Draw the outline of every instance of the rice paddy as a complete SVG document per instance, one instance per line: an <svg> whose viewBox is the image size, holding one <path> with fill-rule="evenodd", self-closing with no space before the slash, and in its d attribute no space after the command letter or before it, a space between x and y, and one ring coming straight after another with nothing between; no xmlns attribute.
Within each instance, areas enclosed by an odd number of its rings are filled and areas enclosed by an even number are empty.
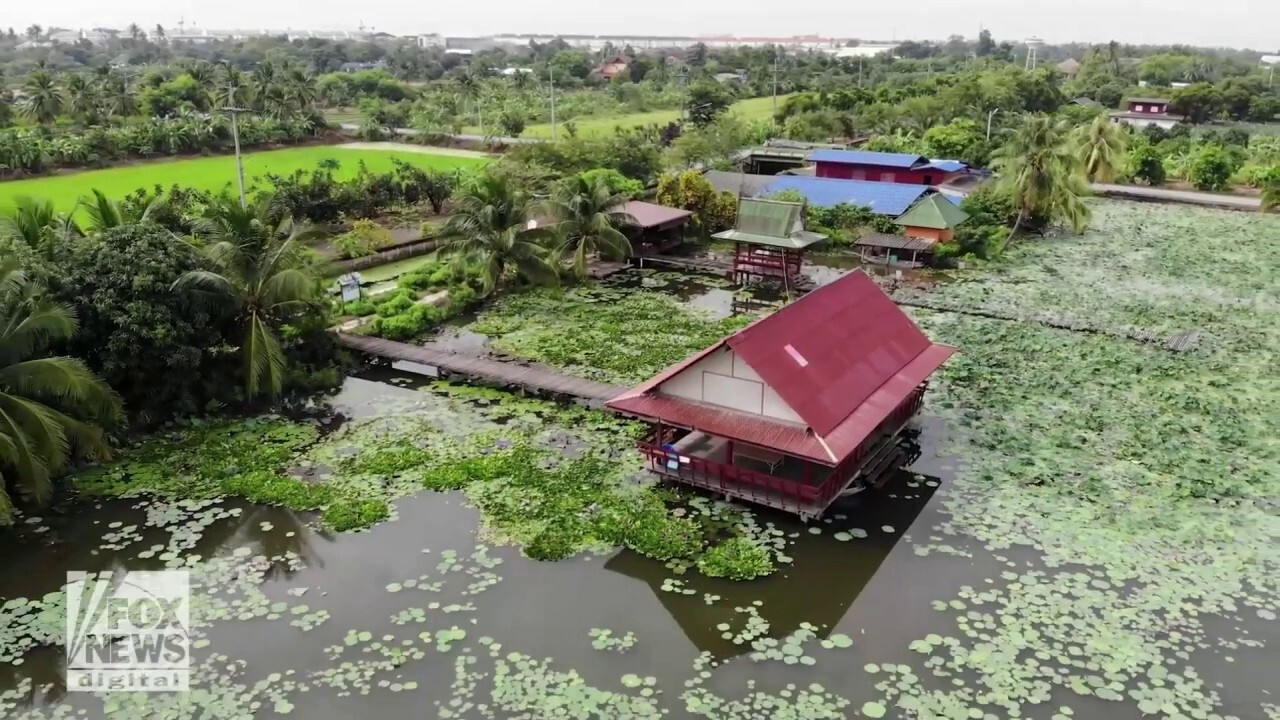
<svg viewBox="0 0 1280 720"><path fill-rule="evenodd" d="M59 211L70 211L81 197L97 188L111 198L121 198L141 188L150 190L157 186L166 188L175 185L209 191L228 190L234 192L236 185L236 165L233 155L143 162L111 168L65 173L22 180L0 182L0 210L11 207L15 199L22 196L51 200ZM393 168L392 158L426 169L445 170L478 166L484 163L483 159L431 153L415 150L347 148L341 146L310 146L243 154L246 185L263 185L265 174L288 175L298 170L315 170L322 160L335 160L340 163L337 175L344 178L354 176L362 162L373 172L386 172Z"/></svg>

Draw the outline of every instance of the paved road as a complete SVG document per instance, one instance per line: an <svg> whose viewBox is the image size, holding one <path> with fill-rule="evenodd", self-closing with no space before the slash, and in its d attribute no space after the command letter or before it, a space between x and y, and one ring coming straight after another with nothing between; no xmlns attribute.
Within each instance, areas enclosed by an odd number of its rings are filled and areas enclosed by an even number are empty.
<svg viewBox="0 0 1280 720"><path fill-rule="evenodd" d="M1259 198L1189 191L1125 185L1094 184L1093 189L1101 195L1120 198L1147 201L1182 203L1237 210L1258 211L1261 205Z"/></svg>

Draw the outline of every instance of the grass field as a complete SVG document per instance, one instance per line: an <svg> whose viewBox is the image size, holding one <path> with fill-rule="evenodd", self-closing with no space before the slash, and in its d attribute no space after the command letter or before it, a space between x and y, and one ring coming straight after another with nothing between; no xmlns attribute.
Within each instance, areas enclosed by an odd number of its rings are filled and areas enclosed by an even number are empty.
<svg viewBox="0 0 1280 720"><path fill-rule="evenodd" d="M574 119L579 136L590 136L611 133L616 126L633 127L655 124L666 124L678 120L680 116L679 109L668 109L634 114L594 117L582 117ZM730 111L747 121L768 120L773 114L773 97L745 99L732 105ZM528 138L551 138L551 125L547 123L529 125L520 136ZM466 127L463 132L470 134L481 134L477 127ZM785 96L779 96L779 105L783 101ZM563 122L559 122L561 128L563 136Z"/></svg>
<svg viewBox="0 0 1280 720"><path fill-rule="evenodd" d="M15 198L25 196L51 199L59 211L69 211L77 200L95 188L114 198L124 197L139 188L177 185L211 191L235 187L236 171L233 155L174 160L160 160L125 166L0 183L0 210L12 207ZM433 169L449 169L483 164L483 159L440 155L422 152L372 149L349 149L338 146L314 146L245 154L243 158L247 183L251 186L267 173L286 175L300 169L315 169L321 160L331 158L340 161L339 176L354 176L362 160L372 171L386 171L392 168L392 157L413 165Z"/></svg>

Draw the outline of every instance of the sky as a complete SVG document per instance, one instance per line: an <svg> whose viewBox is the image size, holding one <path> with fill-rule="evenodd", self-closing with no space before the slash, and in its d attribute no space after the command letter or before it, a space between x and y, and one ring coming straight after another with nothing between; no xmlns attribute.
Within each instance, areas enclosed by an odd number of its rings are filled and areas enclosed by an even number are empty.
<svg viewBox="0 0 1280 720"><path fill-rule="evenodd" d="M905 3L876 0L656 0L619 3L602 0L484 0L411 2L404 0L297 0L288 3L257 0L108 0L55 0L49 4L8 0L0 22L22 29L33 23L70 28L123 27L133 21L144 27L176 27L180 19L207 28L353 29L362 23L396 35L436 32L448 35L484 35L503 32L524 33L781 36L805 34L873 40L942 39L953 33L973 38L985 26L1001 41L1037 36L1053 42L1119 40L1123 42L1243 47L1272 52L1280 51L1280 0L914 0Z"/></svg>

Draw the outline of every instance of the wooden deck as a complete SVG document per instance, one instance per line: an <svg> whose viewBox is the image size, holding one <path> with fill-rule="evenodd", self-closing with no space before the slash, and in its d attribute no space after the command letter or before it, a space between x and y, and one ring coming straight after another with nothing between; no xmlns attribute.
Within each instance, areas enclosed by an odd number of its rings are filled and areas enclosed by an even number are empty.
<svg viewBox="0 0 1280 720"><path fill-rule="evenodd" d="M392 360L413 362L436 368L443 376L454 375L481 382L505 387L515 387L544 395L573 397L594 402L604 402L621 393L624 388L562 374L544 367L522 365L361 335L339 332L335 334L337 342L345 347Z"/></svg>

